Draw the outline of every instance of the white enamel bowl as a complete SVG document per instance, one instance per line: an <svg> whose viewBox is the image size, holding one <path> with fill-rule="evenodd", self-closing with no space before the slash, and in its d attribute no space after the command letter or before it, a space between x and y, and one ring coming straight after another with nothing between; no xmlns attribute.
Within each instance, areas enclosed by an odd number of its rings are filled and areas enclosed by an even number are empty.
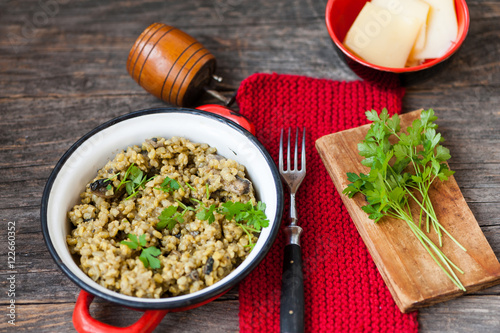
<svg viewBox="0 0 500 333"><path fill-rule="evenodd" d="M269 250L279 230L283 207L283 191L278 171L274 162L266 150L252 134L240 126L216 114L198 110L171 108L162 108L138 111L116 118L96 128L77 141L62 157L55 167L44 190L41 209L41 218L43 234L48 248L56 263L67 276L81 288L91 294L119 304L138 309L181 309L205 303L217 297L238 283L256 267ZM230 274L222 280L200 291L187 295L158 299L145 299L128 296L109 290L97 284L80 269L67 248L66 237L71 229L67 214L71 207L79 202L79 195L101 167L120 150L132 145L140 144L146 139L159 136L163 137L182 136L194 142L206 143L217 148L220 155L233 159L246 167L249 179L253 182L259 200L267 204L266 213L271 225L263 229L256 245L246 260Z"/></svg>

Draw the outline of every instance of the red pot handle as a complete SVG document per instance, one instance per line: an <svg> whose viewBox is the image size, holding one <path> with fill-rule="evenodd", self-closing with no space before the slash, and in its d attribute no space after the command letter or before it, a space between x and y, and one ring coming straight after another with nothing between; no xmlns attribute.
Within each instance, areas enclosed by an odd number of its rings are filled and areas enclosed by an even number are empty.
<svg viewBox="0 0 500 333"><path fill-rule="evenodd" d="M217 114L226 118L233 121L246 129L255 136L255 128L254 124L250 122L247 118L240 114L226 107L220 105L212 104L207 104L195 108L201 110L203 110L208 112Z"/></svg>
<svg viewBox="0 0 500 333"><path fill-rule="evenodd" d="M73 323L76 330L81 333L150 333L156 328L163 318L169 311L167 310L146 310L140 319L132 325L125 327L116 327L101 322L91 317L89 310L90 305L94 298L94 295L90 294L83 290L81 290L77 300L73 314Z"/></svg>

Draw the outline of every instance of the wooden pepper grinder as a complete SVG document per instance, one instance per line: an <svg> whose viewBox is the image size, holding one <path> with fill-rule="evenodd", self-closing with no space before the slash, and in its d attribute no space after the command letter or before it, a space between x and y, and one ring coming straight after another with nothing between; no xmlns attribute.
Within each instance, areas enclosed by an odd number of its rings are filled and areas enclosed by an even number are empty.
<svg viewBox="0 0 500 333"><path fill-rule="evenodd" d="M179 106L192 106L204 91L221 100L228 106L234 99L227 99L216 91L209 88L213 80L220 81L220 78L214 75L216 67L216 59L205 47L194 38L177 28L160 23L154 23L144 30L138 38L130 51L127 62L127 70L133 79L148 92L168 103Z"/></svg>

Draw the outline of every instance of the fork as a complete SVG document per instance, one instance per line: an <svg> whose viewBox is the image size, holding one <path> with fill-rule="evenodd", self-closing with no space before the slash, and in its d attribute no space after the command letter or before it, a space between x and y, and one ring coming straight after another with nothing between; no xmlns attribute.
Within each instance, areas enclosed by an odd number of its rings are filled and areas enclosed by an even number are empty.
<svg viewBox="0 0 500 333"><path fill-rule="evenodd" d="M306 174L305 128L303 129L300 170L298 163L298 152L299 130L296 131L293 167L291 163L290 127L288 131L287 154L287 169L285 170L283 160L283 129L281 129L279 152L279 171L283 180L287 183L290 191L290 223L284 229L286 237L286 243L284 251L284 257L281 296L280 315L280 328L281 332L304 332L304 295L301 251L300 244L300 236L302 232L302 228L297 224L298 220L295 202L295 195Z"/></svg>

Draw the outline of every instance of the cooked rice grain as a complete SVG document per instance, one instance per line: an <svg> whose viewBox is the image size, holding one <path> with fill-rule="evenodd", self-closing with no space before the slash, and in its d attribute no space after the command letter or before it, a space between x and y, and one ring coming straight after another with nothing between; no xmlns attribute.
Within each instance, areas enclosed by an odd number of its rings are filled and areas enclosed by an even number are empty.
<svg viewBox="0 0 500 333"><path fill-rule="evenodd" d="M206 144L193 143L184 138L174 137L170 139L158 138L146 140L141 147L133 146L119 153L100 170L81 195L81 203L73 207L68 216L74 227L67 239L71 253L79 257L80 268L96 282L109 289L128 295L139 297L156 298L180 295L195 292L213 284L225 277L246 258L250 250L247 236L235 222L226 220L223 215L215 213L215 222L211 223L196 218L196 212L188 211L184 216L184 223L179 223L172 229L157 230L158 217L163 209L172 205L179 206L177 200L192 206L191 197L200 200L207 207L214 204L218 207L226 201L256 202L252 185L246 178L244 166L216 154L216 149ZM131 249L120 242L127 239L127 234L146 235L147 247L154 246L160 249L162 254L158 258L162 264L160 269L145 268L139 257L140 251ZM132 163L150 177L155 175L137 195L126 200L128 194L114 193ZM182 187L172 193L161 191L159 187L167 176L177 181ZM97 191L91 189L91 184L99 180L106 184ZM253 243L258 238L254 236ZM209 194L207 199L207 185Z"/></svg>

